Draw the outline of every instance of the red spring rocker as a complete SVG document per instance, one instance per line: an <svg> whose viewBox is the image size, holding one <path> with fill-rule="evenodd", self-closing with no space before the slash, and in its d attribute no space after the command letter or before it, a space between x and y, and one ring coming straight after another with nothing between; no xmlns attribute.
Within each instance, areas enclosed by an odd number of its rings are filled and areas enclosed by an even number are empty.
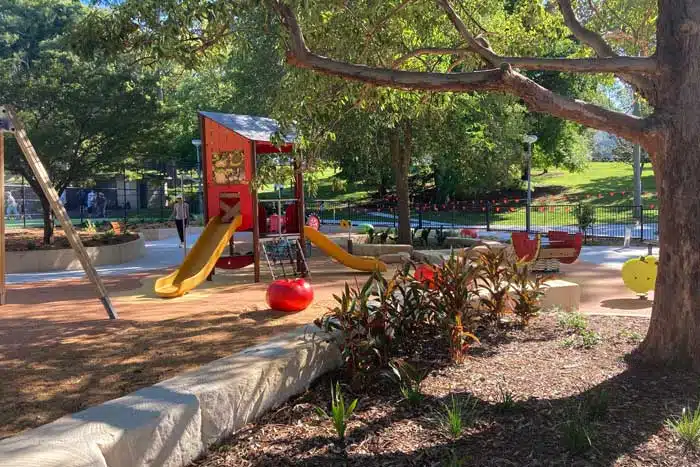
<svg viewBox="0 0 700 467"><path fill-rule="evenodd" d="M313 300L314 294L311 285L303 278L295 279L279 279L272 282L267 289L266 299L269 307L274 310L286 312L297 312L305 310Z"/></svg>

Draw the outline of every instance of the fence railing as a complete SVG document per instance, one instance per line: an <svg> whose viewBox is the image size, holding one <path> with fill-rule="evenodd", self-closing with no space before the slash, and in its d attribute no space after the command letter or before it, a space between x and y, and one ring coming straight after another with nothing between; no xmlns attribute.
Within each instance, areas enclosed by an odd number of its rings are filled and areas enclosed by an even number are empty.
<svg viewBox="0 0 700 467"><path fill-rule="evenodd" d="M69 187L59 196L74 224L81 224L87 220L115 220L127 222L163 222L169 219L172 213L172 204L176 194L184 193L184 198L189 204L191 214L202 215L202 200L197 186L188 186L169 189L163 185L153 188L139 184L137 188L124 187L114 188L81 188ZM5 187L5 216L8 227L35 227L43 224L43 210L40 198L28 185L8 184Z"/></svg>
<svg viewBox="0 0 700 467"><path fill-rule="evenodd" d="M525 231L527 226L527 206L522 204L512 205L495 204L488 201L478 201L463 203L452 203L448 205L415 205L410 207L410 223L413 228L443 228L447 229L476 228L492 231ZM658 240L658 209L644 206L622 205L597 206L592 205L594 221L586 228L586 235L593 237L625 237L628 233L633 240ZM326 200L313 200L306 203L306 213L315 213L324 224L339 224L341 219L351 220L355 224L367 223L379 227L396 227L399 222L396 203L382 202L359 204ZM577 213L581 208L581 204L557 204L553 205L532 205L530 209L531 232L546 232L550 230L559 230L573 233L580 231Z"/></svg>
<svg viewBox="0 0 700 467"><path fill-rule="evenodd" d="M75 225L88 220L116 220L128 222L165 222L171 217L173 200L176 194L183 193L182 187L172 188L138 183L134 189L128 185L115 188L67 188L60 197ZM502 204L484 200L443 204L418 204L410 206L409 216L412 228L477 228L492 231L526 231L527 206L522 203ZM628 234L636 240L658 240L658 208L654 206L612 205L592 205L594 222L586 229L586 235L594 237L624 237ZM366 202L362 203L313 199L306 202L306 213L318 215L323 225L339 224L342 219L350 220L355 224L367 223L379 227L398 227L397 203L389 201ZM5 196L7 226L12 227L35 227L43 225L43 211L40 199L28 185L7 184ZM531 205L531 231L544 232L551 230L579 232L579 223L576 215L582 204L561 204ZM202 197L197 184L184 186L184 195L194 216L203 214ZM279 208L275 199L263 200L269 214L283 212L290 200L283 200Z"/></svg>

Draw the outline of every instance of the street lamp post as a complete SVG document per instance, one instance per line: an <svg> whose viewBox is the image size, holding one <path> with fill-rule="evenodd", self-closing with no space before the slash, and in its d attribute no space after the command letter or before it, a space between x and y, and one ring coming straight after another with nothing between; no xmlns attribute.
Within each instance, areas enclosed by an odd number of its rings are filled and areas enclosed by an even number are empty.
<svg viewBox="0 0 700 467"><path fill-rule="evenodd" d="M197 167L199 183L198 182L199 187L198 200L199 214L203 216L203 202L202 195L203 197L202 188L202 172L200 152L201 143L201 139L193 139L192 142L196 149L197 161Z"/></svg>
<svg viewBox="0 0 700 467"><path fill-rule="evenodd" d="M532 148L532 144L536 142L538 138L534 135L524 135L523 138L523 142L528 144L527 163L527 194L526 217L526 230L529 234L531 230L531 204L532 200L531 181L531 170Z"/></svg>

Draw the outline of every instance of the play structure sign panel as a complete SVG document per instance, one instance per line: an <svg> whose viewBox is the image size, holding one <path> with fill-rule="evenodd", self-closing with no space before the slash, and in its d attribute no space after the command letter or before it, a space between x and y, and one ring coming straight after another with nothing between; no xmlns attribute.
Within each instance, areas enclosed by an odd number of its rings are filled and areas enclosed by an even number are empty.
<svg viewBox="0 0 700 467"><path fill-rule="evenodd" d="M244 151L239 150L215 152L212 155L212 178L217 185L229 185L246 184L248 181L246 177L245 164L246 157Z"/></svg>

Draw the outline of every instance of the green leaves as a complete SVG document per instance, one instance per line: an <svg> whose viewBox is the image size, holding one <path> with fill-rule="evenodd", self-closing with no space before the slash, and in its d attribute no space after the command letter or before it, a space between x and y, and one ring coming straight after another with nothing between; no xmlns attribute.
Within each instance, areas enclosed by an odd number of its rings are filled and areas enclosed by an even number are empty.
<svg viewBox="0 0 700 467"><path fill-rule="evenodd" d="M331 420L340 442L344 443L347 426L347 422L352 415L358 404L358 399L354 399L347 407L341 390L340 383L336 381L335 388L331 384L331 412L330 414L320 407L316 407L315 410L320 417Z"/></svg>

